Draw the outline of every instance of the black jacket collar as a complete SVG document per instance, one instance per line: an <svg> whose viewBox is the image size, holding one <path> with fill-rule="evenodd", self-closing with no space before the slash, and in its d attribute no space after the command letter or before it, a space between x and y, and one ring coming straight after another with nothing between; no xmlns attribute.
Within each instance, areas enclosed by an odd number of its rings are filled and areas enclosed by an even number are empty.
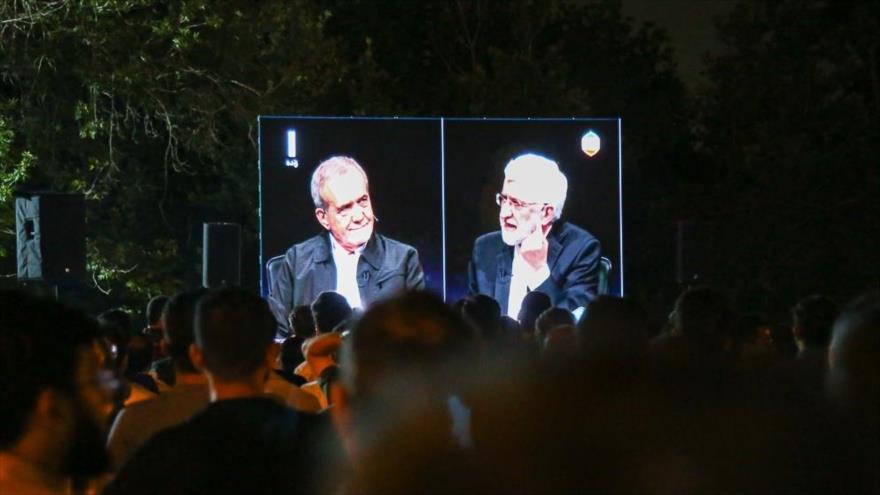
<svg viewBox="0 0 880 495"><path fill-rule="evenodd" d="M365 261L375 269L379 269L384 258L384 244L380 236L374 230L373 234L370 238L362 251L361 256ZM314 254L314 258L315 262L320 263L332 261L332 248L329 230L326 234L321 236L323 241L317 245Z"/></svg>

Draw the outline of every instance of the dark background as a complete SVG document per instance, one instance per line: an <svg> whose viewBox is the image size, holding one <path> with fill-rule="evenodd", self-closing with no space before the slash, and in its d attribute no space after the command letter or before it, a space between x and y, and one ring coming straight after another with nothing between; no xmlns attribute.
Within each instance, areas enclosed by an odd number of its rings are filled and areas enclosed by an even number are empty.
<svg viewBox="0 0 880 495"><path fill-rule="evenodd" d="M442 218L440 192L441 177L439 121L422 119L325 119L261 116L260 121L260 162L262 262L285 252L292 245L325 231L316 220L310 192L311 174L321 161L335 155L345 155L354 158L363 167L369 178L369 188L375 214L379 221L375 224L376 232L413 246L418 250L429 290L442 294ZM285 166L288 129L296 129L298 168Z"/></svg>
<svg viewBox="0 0 880 495"><path fill-rule="evenodd" d="M447 301L454 301L467 293L467 267L475 237L499 229L498 210L494 195L501 190L504 166L515 156L527 152L543 155L557 162L568 180L568 192L562 218L586 229L601 241L603 255L612 261L614 268L611 285L612 293L620 293L622 274L620 270L619 173L618 121L606 119L513 120L509 119L445 119L445 156L447 248ZM591 158L581 151L581 137L591 129L601 138L601 150Z"/></svg>

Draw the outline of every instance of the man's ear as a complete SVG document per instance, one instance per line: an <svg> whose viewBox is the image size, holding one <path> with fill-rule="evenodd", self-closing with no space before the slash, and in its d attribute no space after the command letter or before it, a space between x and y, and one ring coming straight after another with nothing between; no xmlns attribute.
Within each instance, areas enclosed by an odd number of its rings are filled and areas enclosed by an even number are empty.
<svg viewBox="0 0 880 495"><path fill-rule="evenodd" d="M541 222L542 226L547 226L551 224L555 221L555 207L552 205L546 204L542 207L541 214Z"/></svg>
<svg viewBox="0 0 880 495"><path fill-rule="evenodd" d="M193 343L189 345L188 353L191 361L195 368L203 373L205 370L204 356L200 347Z"/></svg>
<svg viewBox="0 0 880 495"><path fill-rule="evenodd" d="M315 214L317 221L327 230L331 229L328 221L326 211L322 208L315 208Z"/></svg>
<svg viewBox="0 0 880 495"><path fill-rule="evenodd" d="M278 361L280 354L281 349L281 345L276 342L272 342L267 350L266 357L266 364L270 370L276 369L280 363Z"/></svg>

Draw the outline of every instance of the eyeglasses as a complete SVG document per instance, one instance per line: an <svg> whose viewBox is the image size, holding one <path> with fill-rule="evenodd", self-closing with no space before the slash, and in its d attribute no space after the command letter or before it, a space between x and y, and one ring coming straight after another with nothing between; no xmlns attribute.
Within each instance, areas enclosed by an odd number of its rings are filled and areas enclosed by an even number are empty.
<svg viewBox="0 0 880 495"><path fill-rule="evenodd" d="M543 203L533 202L526 202L501 193L496 193L495 199L498 206L502 206L506 203L511 207L516 210L521 210L527 207L537 205Z"/></svg>

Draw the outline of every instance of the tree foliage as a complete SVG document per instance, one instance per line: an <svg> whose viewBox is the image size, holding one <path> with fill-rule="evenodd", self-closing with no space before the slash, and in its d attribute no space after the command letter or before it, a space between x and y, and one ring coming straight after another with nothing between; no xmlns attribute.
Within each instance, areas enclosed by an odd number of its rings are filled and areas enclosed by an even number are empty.
<svg viewBox="0 0 880 495"><path fill-rule="evenodd" d="M706 72L713 85L700 99L699 138L706 160L702 169L686 173L693 185L689 199L720 227L718 261L722 277L755 307L785 307L798 297L817 291L845 299L877 279L880 260L875 244L880 235L880 161L880 70L877 34L880 30L880 9L877 2L744 1L718 25L728 51L707 61Z"/></svg>
<svg viewBox="0 0 880 495"><path fill-rule="evenodd" d="M88 200L88 263L95 287L138 306L147 296L178 289L198 273L199 222L206 220L233 220L245 225L248 241L255 238L256 187L255 124L258 113L320 111L345 72L335 56L334 44L321 34L326 14L309 2L190 1L166 2L147 0L78 2L15 2L4 5L0 66L3 120L5 127L4 180L23 187L83 192ZM39 156L25 183L21 181L25 162ZM7 174L15 157L20 157L15 176ZM4 247L15 241L4 235ZM5 196L4 208L12 208Z"/></svg>
<svg viewBox="0 0 880 495"><path fill-rule="evenodd" d="M803 291L846 292L871 275L864 267L877 265L877 251L865 240L878 239L878 110L880 106L877 2L742 1L718 26L727 49L706 61L709 87L689 95L679 79L670 43L663 29L623 17L618 0L409 1L325 0L250 1L246 0L79 0L11 0L0 5L0 267L5 274L13 273L12 193L18 188L78 191L86 194L90 282L117 302L140 306L147 297L197 283L202 221L234 221L245 226L245 283L256 285L256 116L260 114L516 116L619 116L624 118L628 285L642 300L652 298L671 276L673 229L676 218L701 218L719 224L718 263L724 283L758 305L786 305Z"/></svg>
<svg viewBox="0 0 880 495"><path fill-rule="evenodd" d="M16 0L1 7L0 89L6 148L2 148L4 185L81 192L88 198L89 267L95 286L130 304L140 304L147 296L192 284L198 272L199 222L222 219L242 223L246 227L245 260L256 259L256 160L254 126L257 114L514 115L567 116L598 114L634 120L631 157L660 156L671 141L663 134L681 135L683 90L675 74L668 43L661 30L648 25L637 29L621 16L618 2L503 2L315 1L255 2L239 0L161 2L156 0L92 0L76 2ZM15 241L7 234L1 243L8 248ZM12 203L4 196L6 220ZM672 119L673 126L654 124ZM255 266L248 273L253 284Z"/></svg>
<svg viewBox="0 0 880 495"><path fill-rule="evenodd" d="M627 286L643 300L652 299L672 279L673 207L668 194L676 187L677 166L693 160L691 103L679 77L668 35L653 24L638 25L622 15L619 1L600 0L583 2L518 0L505 2L457 1L412 2L404 0L382 2L338 0L328 7L333 13L327 24L327 32L339 39L341 54L372 70L361 74L370 84L352 88L348 94L359 113L420 115L570 117L575 116L622 117L624 133L625 228L628 232L627 262L634 277ZM394 30L388 29L388 20L393 19Z"/></svg>

